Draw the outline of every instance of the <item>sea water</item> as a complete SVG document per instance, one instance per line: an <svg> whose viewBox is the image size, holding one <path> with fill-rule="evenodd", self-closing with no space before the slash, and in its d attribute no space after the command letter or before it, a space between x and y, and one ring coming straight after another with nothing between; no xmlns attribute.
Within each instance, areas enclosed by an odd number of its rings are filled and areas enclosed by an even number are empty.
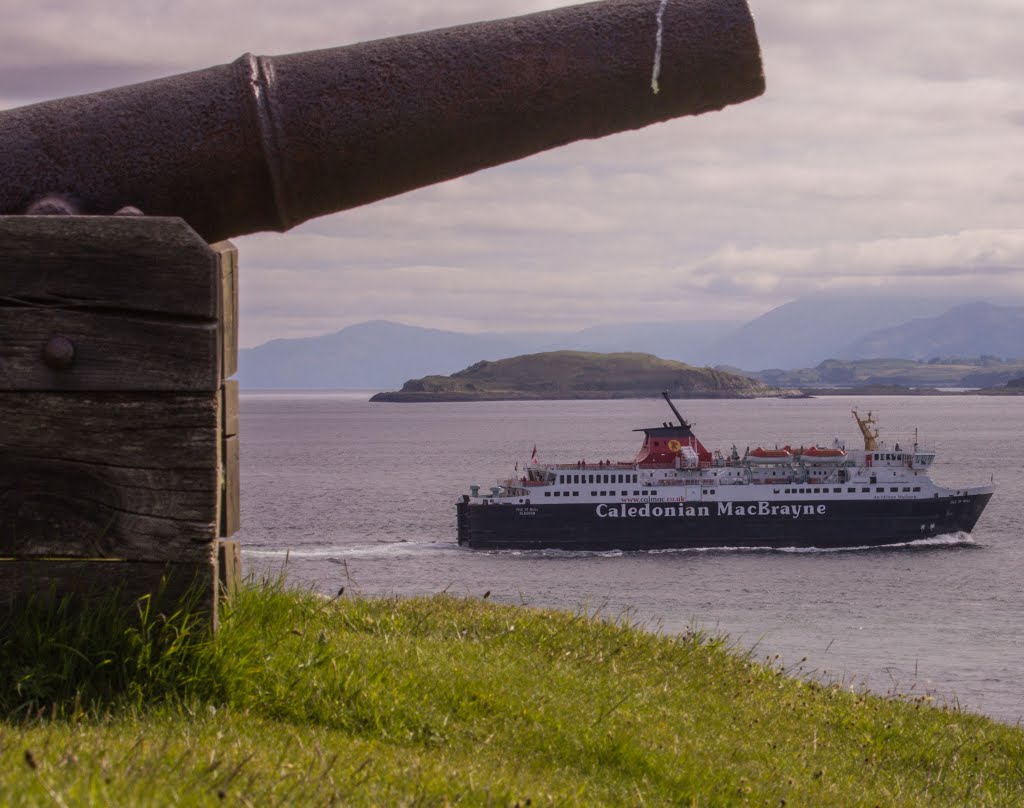
<svg viewBox="0 0 1024 808"><path fill-rule="evenodd" d="M800 674L884 693L927 697L1015 724L1024 717L1024 586L1024 466L1021 448L1024 398L979 396L833 397L793 400L680 401L676 403L706 447L723 451L780 445L831 445L835 436L858 448L862 440L849 410L874 411L883 438L907 448L916 440L939 453L931 474L938 483L957 486L995 482L997 491L972 535L947 536L895 548L831 551L701 550L626 553L484 552L457 547L454 502L474 484L485 488L524 469L535 445L541 463L632 459L643 436L630 430L675 419L662 400L506 402L415 404L370 403L368 392L243 393L241 403L242 545L247 572L272 575L286 565L288 582L330 593L399 596L447 592L502 601L624 617L666 634L696 628L726 635L734 646Z"/></svg>

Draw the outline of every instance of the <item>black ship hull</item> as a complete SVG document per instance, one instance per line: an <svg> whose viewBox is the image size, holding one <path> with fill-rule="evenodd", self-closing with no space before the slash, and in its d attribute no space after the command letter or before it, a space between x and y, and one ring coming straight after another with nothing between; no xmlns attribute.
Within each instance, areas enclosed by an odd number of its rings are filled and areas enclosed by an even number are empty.
<svg viewBox="0 0 1024 808"><path fill-rule="evenodd" d="M946 534L971 531L992 495L989 491L927 498L882 500L724 501L631 504L623 503L534 505L472 504L465 498L457 503L458 544L480 549L599 551L715 548L726 547L776 548L807 547L830 549L898 544Z"/></svg>

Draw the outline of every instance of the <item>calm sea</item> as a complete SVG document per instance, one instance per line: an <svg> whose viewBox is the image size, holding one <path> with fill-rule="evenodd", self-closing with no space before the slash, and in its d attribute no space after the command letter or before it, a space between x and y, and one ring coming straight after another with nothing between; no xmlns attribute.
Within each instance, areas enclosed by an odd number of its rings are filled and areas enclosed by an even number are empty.
<svg viewBox="0 0 1024 808"><path fill-rule="evenodd" d="M727 635L736 646L800 672L884 693L922 694L1015 724L1024 717L1024 577L1022 432L1024 397L834 397L804 400L680 401L680 409L708 448L827 444L839 435L855 446L861 438L849 410L874 410L885 439L911 444L917 427L921 443L940 452L932 477L945 484L966 485L996 481L996 493L972 536L951 536L894 549L771 551L731 550L601 554L480 552L456 546L454 501L473 484L488 486L528 459L535 444L542 462L632 458L640 442L634 428L658 425L672 417L662 400L371 404L367 392L294 393L244 393L241 402L243 555L248 571L261 575L287 565L288 580L329 594L412 595L446 591L508 602L624 616L665 633L695 627Z"/></svg>

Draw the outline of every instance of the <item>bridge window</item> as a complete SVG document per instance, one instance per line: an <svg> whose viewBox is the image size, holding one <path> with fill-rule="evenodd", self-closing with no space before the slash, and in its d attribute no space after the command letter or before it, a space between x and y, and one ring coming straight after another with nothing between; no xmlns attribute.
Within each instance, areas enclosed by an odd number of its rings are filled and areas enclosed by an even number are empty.
<svg viewBox="0 0 1024 808"><path fill-rule="evenodd" d="M864 493L868 493L870 492L870 488L868 487L862 487L861 492Z"/></svg>
<svg viewBox="0 0 1024 808"><path fill-rule="evenodd" d="M579 491L573 491L572 494L572 496L577 497L579 496Z"/></svg>
<svg viewBox="0 0 1024 808"><path fill-rule="evenodd" d="M920 492L921 490L922 489L918 486L916 486L912 488L913 492Z"/></svg>

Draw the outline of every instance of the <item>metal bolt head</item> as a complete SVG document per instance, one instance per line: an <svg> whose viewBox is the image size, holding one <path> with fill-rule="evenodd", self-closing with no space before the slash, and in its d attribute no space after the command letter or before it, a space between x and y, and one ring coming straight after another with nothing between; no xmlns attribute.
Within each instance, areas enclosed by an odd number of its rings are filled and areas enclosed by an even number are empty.
<svg viewBox="0 0 1024 808"><path fill-rule="evenodd" d="M62 335L56 334L49 338L43 349L42 356L46 365L56 371L66 370L72 366L75 356L75 347L71 340Z"/></svg>

